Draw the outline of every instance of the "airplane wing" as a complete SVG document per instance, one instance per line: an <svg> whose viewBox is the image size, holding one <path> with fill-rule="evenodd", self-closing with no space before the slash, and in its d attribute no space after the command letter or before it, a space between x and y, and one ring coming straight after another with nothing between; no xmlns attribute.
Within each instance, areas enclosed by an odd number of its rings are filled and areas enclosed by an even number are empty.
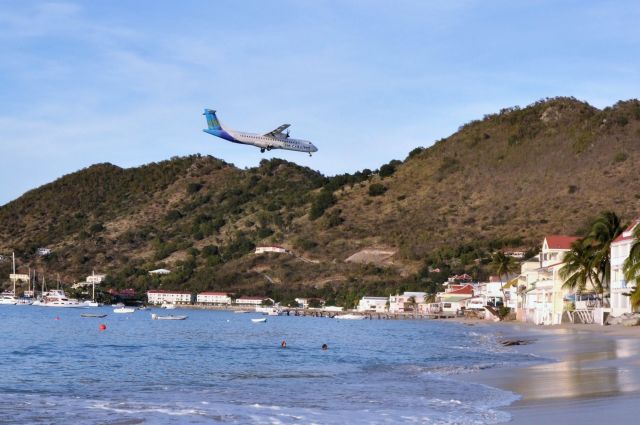
<svg viewBox="0 0 640 425"><path fill-rule="evenodd" d="M268 133L264 134L265 137L277 137L282 135L284 131L285 130L290 127L290 124L283 124L283 125Z"/></svg>

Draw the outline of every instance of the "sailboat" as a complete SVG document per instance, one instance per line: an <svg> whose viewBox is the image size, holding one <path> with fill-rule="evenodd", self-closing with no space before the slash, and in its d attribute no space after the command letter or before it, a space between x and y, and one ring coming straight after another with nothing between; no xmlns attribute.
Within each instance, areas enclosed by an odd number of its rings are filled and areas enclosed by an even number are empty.
<svg viewBox="0 0 640 425"><path fill-rule="evenodd" d="M3 292L0 296L0 304L7 305L15 305L18 303L18 299L16 296L16 282L18 279L18 275L16 274L15 255L15 251L12 255L13 269L13 273L9 276L13 282L13 292L7 291Z"/></svg>
<svg viewBox="0 0 640 425"><path fill-rule="evenodd" d="M89 307L99 307L100 305L99 303L95 301L95 281L92 281L92 297L91 301L87 300L82 303L84 306ZM95 276L95 271L93 271L92 276Z"/></svg>

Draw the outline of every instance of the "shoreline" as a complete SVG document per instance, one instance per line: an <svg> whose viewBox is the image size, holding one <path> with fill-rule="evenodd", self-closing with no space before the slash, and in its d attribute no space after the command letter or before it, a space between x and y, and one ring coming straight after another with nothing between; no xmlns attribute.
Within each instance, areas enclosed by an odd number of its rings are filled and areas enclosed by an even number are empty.
<svg viewBox="0 0 640 425"><path fill-rule="evenodd" d="M508 347L516 352L539 357L541 361L533 365L489 369L477 371L458 378L512 392L520 396L519 400L500 409L512 415L509 423L522 425L537 424L550 420L562 422L577 421L595 422L612 420L616 423L627 423L636 413L637 400L640 395L640 327L634 327L568 324L544 327L520 322L488 322L464 319L453 319L452 322L474 326L495 336L497 340L525 340L527 344Z"/></svg>

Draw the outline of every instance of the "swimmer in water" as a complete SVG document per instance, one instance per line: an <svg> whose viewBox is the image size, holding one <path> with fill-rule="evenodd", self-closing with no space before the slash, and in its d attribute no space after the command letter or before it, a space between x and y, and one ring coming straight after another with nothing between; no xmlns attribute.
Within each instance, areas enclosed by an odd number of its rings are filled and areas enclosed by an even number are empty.
<svg viewBox="0 0 640 425"><path fill-rule="evenodd" d="M322 350L324 351L328 350L328 346L326 343L322 345Z"/></svg>
<svg viewBox="0 0 640 425"><path fill-rule="evenodd" d="M281 343L281 348L286 348L287 345L285 340L284 339Z"/></svg>

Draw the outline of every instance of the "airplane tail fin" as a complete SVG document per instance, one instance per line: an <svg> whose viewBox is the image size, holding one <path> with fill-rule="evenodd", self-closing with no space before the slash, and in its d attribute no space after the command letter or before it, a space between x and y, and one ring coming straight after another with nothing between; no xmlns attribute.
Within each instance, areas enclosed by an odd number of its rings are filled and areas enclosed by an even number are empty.
<svg viewBox="0 0 640 425"><path fill-rule="evenodd" d="M205 115L207 120L208 128L210 130L222 130L222 128L218 119L216 115L216 111L208 109L205 109L203 115Z"/></svg>

